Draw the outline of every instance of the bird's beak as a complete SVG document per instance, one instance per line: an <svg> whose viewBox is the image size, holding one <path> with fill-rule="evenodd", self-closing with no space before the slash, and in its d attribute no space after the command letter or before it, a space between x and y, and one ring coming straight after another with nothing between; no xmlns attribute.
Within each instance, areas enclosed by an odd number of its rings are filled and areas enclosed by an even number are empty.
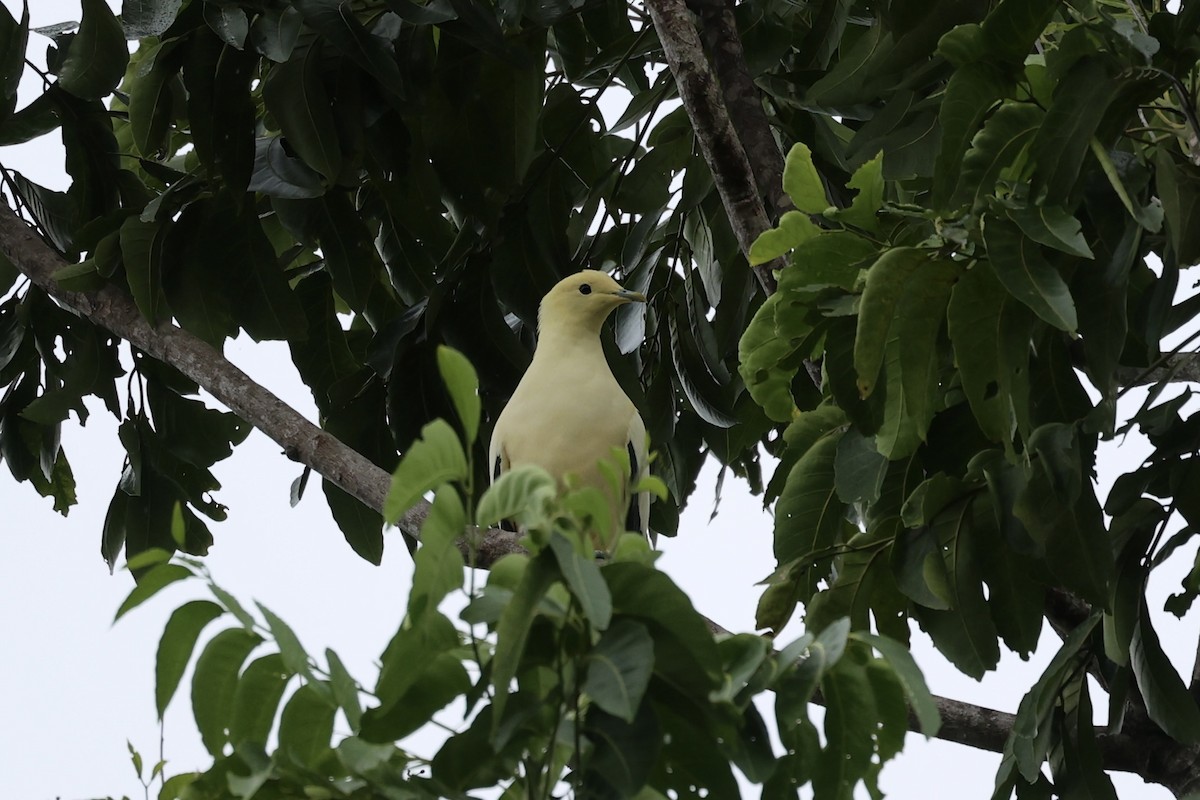
<svg viewBox="0 0 1200 800"><path fill-rule="evenodd" d="M623 288L613 293L614 295L626 302L630 302L647 303L647 298L641 293Z"/></svg>

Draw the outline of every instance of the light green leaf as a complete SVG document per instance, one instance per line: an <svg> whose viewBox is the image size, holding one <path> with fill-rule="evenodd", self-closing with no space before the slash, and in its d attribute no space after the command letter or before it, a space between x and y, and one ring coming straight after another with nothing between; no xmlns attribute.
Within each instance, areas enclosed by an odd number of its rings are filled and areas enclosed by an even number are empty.
<svg viewBox="0 0 1200 800"><path fill-rule="evenodd" d="M187 603L176 609L169 618L159 642L155 663L155 698L158 717L160 721L178 686L193 652L199 635L207 624L222 614L224 610L216 604L209 601L195 600Z"/></svg>
<svg viewBox="0 0 1200 800"><path fill-rule="evenodd" d="M479 383L477 374L470 362L461 352L440 344L437 350L437 360L439 372L447 388L460 421L464 427L468 447L474 444L477 437L481 412L481 400L479 396Z"/></svg>
<svg viewBox="0 0 1200 800"><path fill-rule="evenodd" d="M553 555L546 550L530 560L525 570L521 581L503 612L496 628L497 643L492 661L492 681L496 694L493 703L495 714L492 733L494 734L500 723L512 680L515 676L526 645L530 629L536 616L536 610L543 597L559 576Z"/></svg>
<svg viewBox="0 0 1200 800"><path fill-rule="evenodd" d="M227 731L232 721L234 700L240 669L250 652L263 641L260 637L241 628L223 630L208 642L197 660L193 677L191 694L193 714L205 748L215 757L221 757L228 738Z"/></svg>
<svg viewBox="0 0 1200 800"><path fill-rule="evenodd" d="M114 623L122 617L129 611L148 600L164 588L176 582L192 577L194 573L188 568L179 564L162 564L155 567L142 576L135 587L129 594L118 609L114 618Z"/></svg>
<svg viewBox="0 0 1200 800"><path fill-rule="evenodd" d="M837 209L830 213L830 217L839 222L867 231L876 231L879 225L877 214L883 204L884 185L882 171L884 154L882 152L858 168L847 184L848 188L856 189L857 193L848 209Z"/></svg>
<svg viewBox="0 0 1200 800"><path fill-rule="evenodd" d="M654 666L654 642L646 628L640 623L624 618L616 621L603 635L587 657L587 671L582 689L597 705L616 717L632 722L648 685Z"/></svg>
<svg viewBox="0 0 1200 800"><path fill-rule="evenodd" d="M476 514L477 525L490 527L506 519L524 520L531 515L536 518L541 507L558 493L557 482L549 473L537 465L523 464L503 473L481 497Z"/></svg>
<svg viewBox="0 0 1200 800"><path fill-rule="evenodd" d="M783 178L783 188L799 211L805 214L822 214L830 205L825 194L824 185L812 159L812 153L806 144L796 142L789 151L786 157Z"/></svg>
<svg viewBox="0 0 1200 800"><path fill-rule="evenodd" d="M750 247L749 260L751 265L764 264L787 253L808 240L820 234L820 229L809 219L808 215L799 211L788 211L780 219L777 227L763 232Z"/></svg>
<svg viewBox="0 0 1200 800"><path fill-rule="evenodd" d="M435 609L446 596L463 585L463 557L455 544L466 528L466 513L458 493L451 488L443 487L437 491L431 509L421 528L421 544L414 557L415 565L408 605L408 614L416 616L426 609Z"/></svg>
<svg viewBox="0 0 1200 800"><path fill-rule="evenodd" d="M858 374L857 384L862 397L868 397L874 390L887 347L890 332L897 308L908 288L909 281L916 272L930 262L928 251L903 246L885 251L868 270L860 307L854 354L855 368Z"/></svg>
<svg viewBox="0 0 1200 800"><path fill-rule="evenodd" d="M1063 331L1074 332L1078 324L1075 306L1066 283L1057 269L1043 256L1037 243L1023 235L1017 227L1008 221L991 218L985 222L983 233L989 256L997 277L1009 292L1045 321Z"/></svg>
<svg viewBox="0 0 1200 800"><path fill-rule="evenodd" d="M393 474L391 486L384 504L384 517L393 524L426 493L446 483L465 480L467 473L466 457L457 435L449 424L439 419L428 424L422 428L421 437L412 444Z"/></svg>

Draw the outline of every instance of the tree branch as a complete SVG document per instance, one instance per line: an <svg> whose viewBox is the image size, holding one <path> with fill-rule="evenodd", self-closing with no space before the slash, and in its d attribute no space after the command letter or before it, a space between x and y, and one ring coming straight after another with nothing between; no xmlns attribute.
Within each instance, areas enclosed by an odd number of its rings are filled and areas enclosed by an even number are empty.
<svg viewBox="0 0 1200 800"><path fill-rule="evenodd" d="M700 0L696 5L700 16L702 33L730 120L745 151L761 197L766 197L770 207L766 210L770 219L774 220L793 206L782 185L785 162L764 110L762 96L749 71L731 3L720 0Z"/></svg>
<svg viewBox="0 0 1200 800"><path fill-rule="evenodd" d="M752 244L761 233L771 228L747 154L730 120L729 113L721 97L718 83L710 68L691 17L683 0L647 0L647 6L678 88L680 96L742 252L748 256ZM768 294L775 292L776 283L772 271L783 266L782 260L754 267L755 275Z"/></svg>

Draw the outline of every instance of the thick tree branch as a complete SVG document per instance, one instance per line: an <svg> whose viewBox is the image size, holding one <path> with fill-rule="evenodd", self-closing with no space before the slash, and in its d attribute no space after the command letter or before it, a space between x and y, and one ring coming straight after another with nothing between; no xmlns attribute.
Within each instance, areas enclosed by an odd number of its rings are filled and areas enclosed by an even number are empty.
<svg viewBox="0 0 1200 800"><path fill-rule="evenodd" d="M667 62L674 76L684 108L691 122L702 153L709 167L733 230L743 254L748 255L752 244L761 233L771 228L746 151L733 126L720 92L720 87L710 68L690 13L682 0L646 0L653 23L663 47ZM773 293L776 285L772 270L781 267L782 262L754 267L757 277L768 294Z"/></svg>
<svg viewBox="0 0 1200 800"><path fill-rule="evenodd" d="M785 162L764 110L762 96L750 74L731 3L721 0L701 0L697 4L704 44L707 48L730 120L745 151L761 197L766 197L769 204L767 211L769 217L776 221L781 214L793 206L783 189L782 182Z"/></svg>
<svg viewBox="0 0 1200 800"><path fill-rule="evenodd" d="M1151 369L1144 369L1133 367L1120 367L1117 371L1117 381L1122 386L1135 386L1155 384L1161 381L1180 382L1200 382L1200 353L1181 353L1167 359L1162 365Z"/></svg>

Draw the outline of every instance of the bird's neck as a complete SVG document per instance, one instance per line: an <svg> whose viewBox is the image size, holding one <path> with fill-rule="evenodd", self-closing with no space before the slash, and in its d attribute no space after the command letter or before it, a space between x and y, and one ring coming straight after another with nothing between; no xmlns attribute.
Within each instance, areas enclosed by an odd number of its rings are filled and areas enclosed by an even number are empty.
<svg viewBox="0 0 1200 800"><path fill-rule="evenodd" d="M606 363L599 335L599 331L590 326L581 324L548 326L540 331L534 355L534 363L583 363L595 364L597 359L602 365ZM569 359L566 362L559 359Z"/></svg>

